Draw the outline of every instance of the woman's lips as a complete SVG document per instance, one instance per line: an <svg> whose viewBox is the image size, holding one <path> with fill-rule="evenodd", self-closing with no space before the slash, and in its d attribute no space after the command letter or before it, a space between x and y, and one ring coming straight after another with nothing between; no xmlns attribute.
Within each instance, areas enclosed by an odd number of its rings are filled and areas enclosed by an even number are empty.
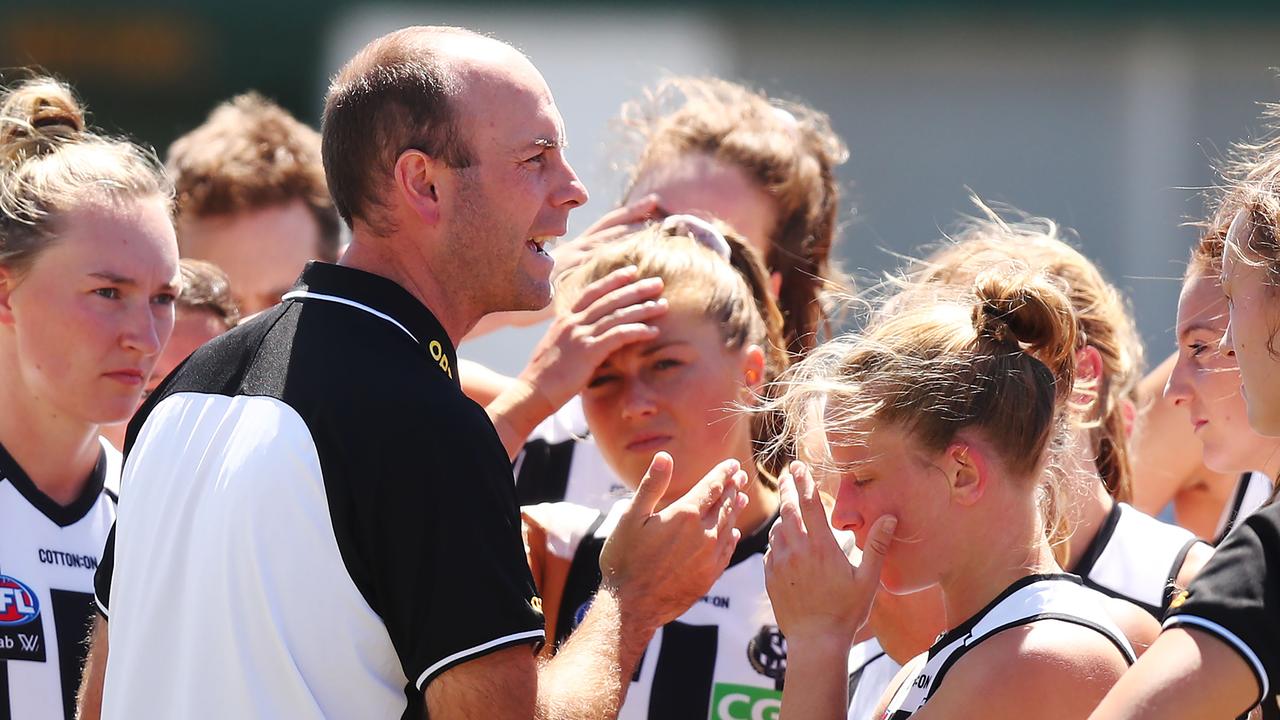
<svg viewBox="0 0 1280 720"><path fill-rule="evenodd" d="M662 448L672 440L671 435L647 435L638 438L628 443L625 447L628 451L639 452L644 452L657 450Z"/></svg>
<svg viewBox="0 0 1280 720"><path fill-rule="evenodd" d="M108 378L129 386L142 386L145 375L141 370L135 369L125 369L108 372L103 375Z"/></svg>

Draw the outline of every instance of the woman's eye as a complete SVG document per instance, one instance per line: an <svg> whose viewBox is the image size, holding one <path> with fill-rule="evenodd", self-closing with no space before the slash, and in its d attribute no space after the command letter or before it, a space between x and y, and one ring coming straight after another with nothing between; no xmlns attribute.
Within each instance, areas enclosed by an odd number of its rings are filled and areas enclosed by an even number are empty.
<svg viewBox="0 0 1280 720"><path fill-rule="evenodd" d="M847 481L856 488L863 488L872 482L873 478L868 477L864 478L860 477L855 477Z"/></svg>
<svg viewBox="0 0 1280 720"><path fill-rule="evenodd" d="M172 293L161 293L153 296L152 300L153 304L162 305L171 305L175 303L177 299L176 295Z"/></svg>
<svg viewBox="0 0 1280 720"><path fill-rule="evenodd" d="M1197 342L1189 345L1190 353L1193 358L1199 358L1203 352L1208 349L1207 344Z"/></svg>
<svg viewBox="0 0 1280 720"><path fill-rule="evenodd" d="M118 288L107 287L105 288L100 288L93 290L93 293L101 297L109 299L119 299L121 295Z"/></svg>
<svg viewBox="0 0 1280 720"><path fill-rule="evenodd" d="M653 364L653 367L658 370L666 370L678 367L685 363L675 359L668 358L666 359L660 359Z"/></svg>
<svg viewBox="0 0 1280 720"><path fill-rule="evenodd" d="M593 389L601 387L615 380L617 376L607 375L601 375L591 378L588 382L586 387L589 389Z"/></svg>

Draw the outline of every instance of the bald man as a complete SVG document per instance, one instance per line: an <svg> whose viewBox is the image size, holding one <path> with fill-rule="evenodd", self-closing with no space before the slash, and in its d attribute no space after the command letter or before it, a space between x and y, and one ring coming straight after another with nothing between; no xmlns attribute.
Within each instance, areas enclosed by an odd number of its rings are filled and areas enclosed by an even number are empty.
<svg viewBox="0 0 1280 720"><path fill-rule="evenodd" d="M338 264L311 263L281 304L200 349L154 393L128 429L125 495L95 584L100 620L86 673L85 716L91 716L105 664L101 716L112 718L606 718L616 714L640 655L655 630L701 598L730 559L746 475L727 460L680 501L654 514L671 475L671 458L659 454L600 558L604 581L577 632L554 659L539 667L534 654L544 641L542 608L525 559L510 464L485 410L461 394L454 346L487 312L537 309L549 303L551 262L542 244L566 231L567 215L588 196L564 156L565 128L545 81L525 57L503 43L455 28L408 28L380 38L361 50L336 77L326 100L321 150L334 205L353 233L351 245Z"/></svg>

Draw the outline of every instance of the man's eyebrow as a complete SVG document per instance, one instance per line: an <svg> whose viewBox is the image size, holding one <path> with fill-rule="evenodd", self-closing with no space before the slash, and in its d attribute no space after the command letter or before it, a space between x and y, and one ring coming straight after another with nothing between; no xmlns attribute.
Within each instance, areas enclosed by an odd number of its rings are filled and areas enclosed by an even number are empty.
<svg viewBox="0 0 1280 720"><path fill-rule="evenodd" d="M540 137L533 140L531 144L548 149L564 149L570 146L566 138L554 138Z"/></svg>

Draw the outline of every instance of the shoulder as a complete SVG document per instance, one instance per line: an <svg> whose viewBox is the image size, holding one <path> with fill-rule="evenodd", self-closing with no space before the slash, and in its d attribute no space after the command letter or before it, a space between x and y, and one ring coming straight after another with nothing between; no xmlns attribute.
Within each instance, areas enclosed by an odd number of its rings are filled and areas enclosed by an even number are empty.
<svg viewBox="0 0 1280 720"><path fill-rule="evenodd" d="M1114 643L1100 633L1060 620L1043 620L1007 629L987 639L964 656L954 667L930 704L945 707L984 707L984 718L1024 717L1027 707L1043 708L1043 717L1085 717L1129 666Z"/></svg>
<svg viewBox="0 0 1280 720"><path fill-rule="evenodd" d="M1154 641L1160 631L1160 625L1151 614L1129 601L1103 595L1102 602L1104 610L1129 642L1136 655L1140 656Z"/></svg>
<svg viewBox="0 0 1280 720"><path fill-rule="evenodd" d="M1186 588L1196 578L1215 552L1213 547L1203 542L1195 542L1189 549L1177 573L1175 583L1178 588Z"/></svg>

